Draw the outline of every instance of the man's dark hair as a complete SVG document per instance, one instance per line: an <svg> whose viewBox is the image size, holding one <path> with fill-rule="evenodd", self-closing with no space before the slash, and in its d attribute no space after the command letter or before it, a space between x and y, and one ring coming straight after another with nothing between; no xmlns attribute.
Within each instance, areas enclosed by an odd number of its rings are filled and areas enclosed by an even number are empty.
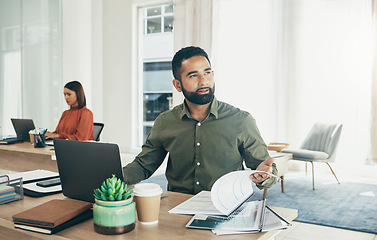
<svg viewBox="0 0 377 240"><path fill-rule="evenodd" d="M207 54L202 48L193 46L189 46L181 49L174 55L172 62L172 67L173 75L175 79L181 80L181 70L182 62L185 60L195 56L204 56L208 61L211 66L211 63Z"/></svg>
<svg viewBox="0 0 377 240"><path fill-rule="evenodd" d="M65 88L67 88L73 91L75 91L78 103L78 108L80 109L86 106L86 99L84 91L82 85L77 81L70 81L72 82L68 82L64 87Z"/></svg>

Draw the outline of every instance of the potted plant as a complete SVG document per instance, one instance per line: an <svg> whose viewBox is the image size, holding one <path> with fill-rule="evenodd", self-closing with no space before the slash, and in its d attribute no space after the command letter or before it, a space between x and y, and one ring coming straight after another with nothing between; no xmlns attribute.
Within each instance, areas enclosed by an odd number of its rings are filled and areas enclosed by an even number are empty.
<svg viewBox="0 0 377 240"><path fill-rule="evenodd" d="M133 192L132 188L127 189L127 185L120 179L113 175L112 178L108 178L102 183L101 187L94 190L95 203L93 206L93 214L94 228L96 232L109 235L125 233L131 231L135 228L136 215L135 208L135 204L133 200L132 192Z"/></svg>

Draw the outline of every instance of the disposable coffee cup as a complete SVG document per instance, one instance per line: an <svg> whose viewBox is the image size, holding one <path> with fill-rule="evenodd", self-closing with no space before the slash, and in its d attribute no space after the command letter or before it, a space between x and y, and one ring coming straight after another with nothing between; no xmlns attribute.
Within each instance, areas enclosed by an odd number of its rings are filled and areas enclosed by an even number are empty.
<svg viewBox="0 0 377 240"><path fill-rule="evenodd" d="M158 184L150 183L139 183L134 186L134 197L136 205L137 214L138 220L141 224L153 224L157 223L159 218L160 204L162 189Z"/></svg>
<svg viewBox="0 0 377 240"><path fill-rule="evenodd" d="M30 139L31 144L33 145L35 140L34 139L34 133L29 133Z"/></svg>

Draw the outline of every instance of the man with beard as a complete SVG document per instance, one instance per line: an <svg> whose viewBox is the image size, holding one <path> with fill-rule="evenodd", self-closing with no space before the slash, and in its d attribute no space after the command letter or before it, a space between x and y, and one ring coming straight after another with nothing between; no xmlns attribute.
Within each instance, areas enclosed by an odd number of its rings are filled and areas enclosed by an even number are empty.
<svg viewBox="0 0 377 240"><path fill-rule="evenodd" d="M172 61L172 68L174 77L173 84L178 92L182 92L185 98L183 103L159 115L156 119L153 127L141 151L134 161L123 168L125 181L129 184L134 184L148 178L155 172L165 159L167 153L169 153L166 172L165 174L168 181L168 190L185 193L196 194L203 190L210 190L216 180L227 173L243 169L243 162L249 168L277 174L277 170L273 159L269 156L267 147L260 134L254 119L249 113L217 100L214 96L215 85L210 61L206 52L202 48L190 46L179 50L175 55ZM271 178L265 173L254 173L249 177L255 182L259 188L269 188L276 182L276 178Z"/></svg>

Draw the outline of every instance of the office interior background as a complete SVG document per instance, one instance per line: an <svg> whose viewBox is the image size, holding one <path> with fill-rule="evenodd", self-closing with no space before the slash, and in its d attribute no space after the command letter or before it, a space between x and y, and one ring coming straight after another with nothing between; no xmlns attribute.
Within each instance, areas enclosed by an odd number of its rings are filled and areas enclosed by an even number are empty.
<svg viewBox="0 0 377 240"><path fill-rule="evenodd" d="M343 123L343 129L337 153L336 163L342 167L373 166L370 158L371 148L373 39L372 0L194 0L164 1L160 0L0 0L0 136L15 135L10 118L32 118L38 127L54 130L63 111L68 109L63 96L63 85L69 81L78 80L83 84L87 99L87 107L93 111L95 122L103 122L105 127L101 137L101 141L117 143L124 154L138 154L155 118L159 113L182 103L183 97L173 89L170 62L175 52L186 45L199 45L209 53L215 75L216 97L251 113L257 121L261 134L266 142L286 142L298 148L315 122ZM201 9L192 19L186 17L190 9Z"/></svg>

